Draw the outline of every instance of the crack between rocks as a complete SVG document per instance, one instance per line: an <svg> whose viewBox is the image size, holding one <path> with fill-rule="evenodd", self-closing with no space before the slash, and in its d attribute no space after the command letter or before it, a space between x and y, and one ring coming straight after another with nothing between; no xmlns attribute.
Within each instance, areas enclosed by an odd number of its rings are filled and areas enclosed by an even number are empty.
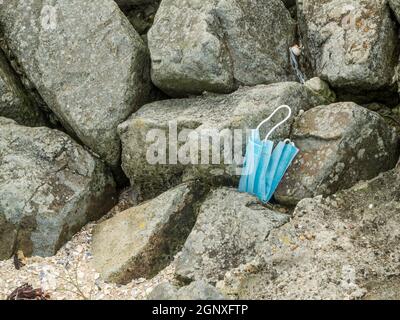
<svg viewBox="0 0 400 320"><path fill-rule="evenodd" d="M342 137L343 136L333 137L323 137L312 134L306 134L304 135L293 135L297 138L295 139L302 139L300 140L307 139L314 139L318 141L318 142L335 141L341 141Z"/></svg>

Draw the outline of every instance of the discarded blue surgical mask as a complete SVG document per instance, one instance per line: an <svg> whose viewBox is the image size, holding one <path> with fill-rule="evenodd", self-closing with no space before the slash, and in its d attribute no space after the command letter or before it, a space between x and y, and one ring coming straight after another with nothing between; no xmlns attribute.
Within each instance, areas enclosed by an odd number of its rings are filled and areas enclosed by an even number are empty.
<svg viewBox="0 0 400 320"><path fill-rule="evenodd" d="M278 108L254 130L251 131L250 138L247 145L245 160L239 185L239 191L249 193L257 196L262 201L266 203L271 199L284 175L292 162L299 151L290 140L279 142L275 149L273 141L268 140L271 134L291 117L291 110L289 106L283 105ZM286 108L289 112L288 116L282 121L272 128L263 141L261 141L259 131L262 125L266 123L280 110Z"/></svg>

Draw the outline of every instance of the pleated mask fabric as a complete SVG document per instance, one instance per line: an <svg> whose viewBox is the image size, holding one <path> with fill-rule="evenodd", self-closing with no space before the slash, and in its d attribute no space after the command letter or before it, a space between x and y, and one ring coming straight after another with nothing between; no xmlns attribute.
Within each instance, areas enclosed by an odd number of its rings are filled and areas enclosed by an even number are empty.
<svg viewBox="0 0 400 320"><path fill-rule="evenodd" d="M278 108L254 130L251 131L250 137L246 149L246 154L239 185L239 191L248 193L257 196L261 201L265 203L269 202L276 190L290 165L299 151L294 144L290 140L280 141L274 149L274 142L269 139L270 135L280 126L288 120L291 116L291 110L289 106L283 105ZM262 125L268 122L277 112L284 108L290 112L285 119L272 128L264 140L261 141L259 131Z"/></svg>

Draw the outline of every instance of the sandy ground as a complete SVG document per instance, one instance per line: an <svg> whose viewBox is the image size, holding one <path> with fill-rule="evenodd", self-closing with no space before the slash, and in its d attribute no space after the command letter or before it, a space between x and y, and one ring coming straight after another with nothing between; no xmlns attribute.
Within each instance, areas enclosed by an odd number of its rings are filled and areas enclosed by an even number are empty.
<svg viewBox="0 0 400 320"><path fill-rule="evenodd" d="M30 284L35 288L42 288L53 300L76 299L110 300L108 299L140 300L145 299L147 295L158 284L168 280L172 280L174 271L172 265L163 270L161 273L151 280L139 279L133 281L127 285L122 286L113 284L108 284L102 281L99 274L94 270L91 264L92 257L91 252L91 232L95 224L89 224L59 251L56 256L48 258L33 257L26 259L26 265L19 270L16 270L13 259L5 261L0 261L0 300L6 299L8 295L18 287L26 283Z"/></svg>
<svg viewBox="0 0 400 320"><path fill-rule="evenodd" d="M41 288L50 295L50 299L59 300L69 299L114 300L138 300L145 299L154 287L165 281L172 280L174 271L173 266L169 266L151 280L137 279L126 285L108 284L101 280L100 275L93 269L91 249L92 231L96 223L90 223L71 239L55 256L47 258L36 257L28 258L23 261L27 264L19 270L15 268L13 259L5 261L0 261L0 300L6 299L8 295L20 286L26 283L32 285L34 289ZM103 220L134 205L129 191L121 194L119 203Z"/></svg>

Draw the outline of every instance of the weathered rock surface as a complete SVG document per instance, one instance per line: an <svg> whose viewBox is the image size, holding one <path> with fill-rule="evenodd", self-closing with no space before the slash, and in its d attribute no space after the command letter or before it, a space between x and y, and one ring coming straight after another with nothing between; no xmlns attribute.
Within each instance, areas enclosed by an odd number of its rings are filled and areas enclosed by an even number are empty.
<svg viewBox="0 0 400 320"><path fill-rule="evenodd" d="M176 275L182 280L202 280L213 283L221 279L227 271L253 259L273 229L281 226L289 221L289 215L270 210L258 203L256 198L247 194L240 193L234 189L222 188L212 192L201 206L196 223L176 261Z"/></svg>
<svg viewBox="0 0 400 320"><path fill-rule="evenodd" d="M150 300L224 300L225 298L215 287L203 281L195 281L190 284L181 288L173 286L173 285L167 282L161 284L154 288L147 298Z"/></svg>
<svg viewBox="0 0 400 320"><path fill-rule="evenodd" d="M18 125L12 120L0 117L0 259L8 259L16 249L22 250L25 255L34 255L47 256L52 255L84 225L88 222L99 218L111 208L114 202L115 185L111 175L106 169L104 164L95 158L82 147L76 143L64 133L46 128L31 128Z"/></svg>
<svg viewBox="0 0 400 320"><path fill-rule="evenodd" d="M396 108L391 108L383 104L377 103L369 103L371 104L366 104L362 106L366 108L377 113L382 116L388 125L394 127L397 131L398 136L400 137L400 110L399 106Z"/></svg>
<svg viewBox="0 0 400 320"><path fill-rule="evenodd" d="M365 94L361 99L365 100L366 96L370 96L374 91L379 92L378 98L382 98L385 90L393 86L394 69L398 62L396 26L390 15L390 11L386 0L369 0L361 1L353 0L349 1L335 0L322 1L318 0L298 1L298 12L300 32L307 50L316 76L327 81L336 89L345 94L351 94L353 102L356 95Z"/></svg>
<svg viewBox="0 0 400 320"><path fill-rule="evenodd" d="M331 103L335 103L337 98L335 92L333 91L332 90L326 82L317 77L314 77L307 81L306 81L304 85L309 89L314 92L318 95L322 96L328 101Z"/></svg>
<svg viewBox="0 0 400 320"><path fill-rule="evenodd" d="M120 156L120 143L115 128L141 105L149 90L149 74L148 52L142 40L113 0L88 1L74 0L9 0L0 5L0 23L8 48L17 59L22 71L34 85L49 107L58 117L65 127L109 164L113 166L117 166Z"/></svg>
<svg viewBox="0 0 400 320"><path fill-rule="evenodd" d="M4 54L0 49L0 116L12 119L23 125L32 126L42 126L47 123L43 114L35 105L25 91L20 81L17 77L5 58Z"/></svg>
<svg viewBox="0 0 400 320"><path fill-rule="evenodd" d="M388 125L381 116L353 103L338 103L325 106L316 107L304 113L296 122L293 128L292 139L301 151L292 164L275 194L276 199L282 203L293 205L302 199L320 195L329 195L352 186L358 181L370 179L385 171L392 169L397 163L399 155L398 137L394 128Z"/></svg>
<svg viewBox="0 0 400 320"><path fill-rule="evenodd" d="M183 184L165 193L154 199L120 213L114 217L96 226L93 237L93 246L94 266L106 281L126 284L133 279L144 277L148 278L154 276L167 265L182 246L195 222L195 212L193 207L199 192L193 185Z"/></svg>
<svg viewBox="0 0 400 320"><path fill-rule="evenodd" d="M190 94L200 94L205 91L224 93L232 92L241 85L254 85L285 81L294 79L290 70L288 48L293 44L295 37L295 25L288 11L281 0L262 1L232 0L215 1L211 0L163 0L156 15L153 27L149 31L148 37L152 63L152 79L155 85L171 96L186 96Z"/></svg>
<svg viewBox="0 0 400 320"><path fill-rule="evenodd" d="M331 93L327 97L322 96L306 87L294 82L271 84L267 86L262 85L251 88L243 88L230 95L206 95L198 98L160 101L146 105L125 122L119 126L118 130L122 141L122 167L134 187L139 189L144 198L150 198L181 182L183 176L200 178L211 183L215 179L221 177L230 181L235 180L240 171L237 167L241 163L243 156L241 146L246 143L245 131L255 127L278 107L283 104L291 106L294 115L298 114L300 110L307 110L312 107L321 104L330 103ZM220 156L220 161L211 162L210 158L201 154L202 147L201 141L206 141L207 134L212 137L218 142L230 141L230 146L237 144L239 148L229 152L229 143L225 145L225 150ZM285 139L289 136L290 128L294 121L294 117L279 129L270 137L274 139ZM262 137L275 124L282 120L285 115L278 113L269 126L265 126L261 131ZM149 159L155 148L159 152L156 158L149 163ZM194 150L191 154L195 159L186 159L186 150ZM174 137L174 121L178 132L178 137ZM222 138L227 136L227 140L215 137L213 130ZM240 129L238 137L232 131L236 129ZM188 129L195 131L189 135ZM225 154L226 149L228 156L227 162ZM221 164L206 165L216 162Z"/></svg>
<svg viewBox="0 0 400 320"><path fill-rule="evenodd" d="M262 255L252 263L240 267L226 274L225 279L216 286L225 294L236 298L249 299L399 299L400 259L400 193L399 189L400 173L398 167L367 182L361 182L352 188L325 199L318 197L301 201L294 212L294 218L287 224L278 229L272 230L267 241Z"/></svg>

